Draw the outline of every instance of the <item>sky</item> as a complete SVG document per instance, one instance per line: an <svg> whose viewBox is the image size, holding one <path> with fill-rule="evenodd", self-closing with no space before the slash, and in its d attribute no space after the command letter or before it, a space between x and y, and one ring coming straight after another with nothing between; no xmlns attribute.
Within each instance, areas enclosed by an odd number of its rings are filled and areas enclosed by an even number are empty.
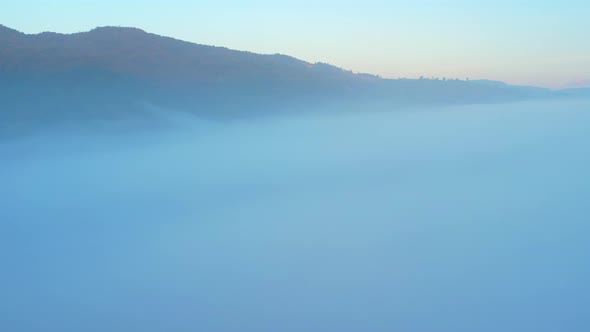
<svg viewBox="0 0 590 332"><path fill-rule="evenodd" d="M334 0L316 1L225 0L205 1L171 0L164 1L148 0L137 1L103 0L99 1L47 0L22 0L1 4L0 24L28 33L50 31L66 33L86 31L97 26L133 26L155 33L193 42L261 53L283 53L311 62L325 62L357 72L367 72L389 78L425 76L499 80L514 84L542 86L556 88L590 86L590 45L587 34L590 29L590 0L549 1L541 0L484 0L476 1L456 0L442 1L426 0L406 1L390 0L338 1Z"/></svg>

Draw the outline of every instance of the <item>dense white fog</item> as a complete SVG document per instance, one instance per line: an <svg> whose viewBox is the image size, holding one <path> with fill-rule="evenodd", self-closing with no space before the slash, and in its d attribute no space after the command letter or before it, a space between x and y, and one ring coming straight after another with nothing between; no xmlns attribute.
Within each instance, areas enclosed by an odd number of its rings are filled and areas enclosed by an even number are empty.
<svg viewBox="0 0 590 332"><path fill-rule="evenodd" d="M524 103L386 112L354 112L253 119L222 123L186 119L175 129L129 134L116 134L63 131L0 142L0 331L145 331L283 331L536 331L588 331L590 303L590 164L590 101L581 101Z"/></svg>

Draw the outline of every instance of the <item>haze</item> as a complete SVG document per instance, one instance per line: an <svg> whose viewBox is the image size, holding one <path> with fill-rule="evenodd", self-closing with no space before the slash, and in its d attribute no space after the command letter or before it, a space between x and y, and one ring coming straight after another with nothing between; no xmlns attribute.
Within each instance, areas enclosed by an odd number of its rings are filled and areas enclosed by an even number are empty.
<svg viewBox="0 0 590 332"><path fill-rule="evenodd" d="M590 241L590 185L590 42L590 1L397 1L199 1L175 0L119 1L29 0L2 4L0 11L0 332L557 332L590 332Z"/></svg>
<svg viewBox="0 0 590 332"><path fill-rule="evenodd" d="M397 110L377 109L349 112L338 108L330 112L218 122L186 117L171 119L168 129L116 133L71 129L50 130L0 143L0 215L1 225L0 322L2 331L258 331L587 331L590 324L586 303L590 300L588 253L589 157L586 151L590 133L589 100L575 100Z"/></svg>

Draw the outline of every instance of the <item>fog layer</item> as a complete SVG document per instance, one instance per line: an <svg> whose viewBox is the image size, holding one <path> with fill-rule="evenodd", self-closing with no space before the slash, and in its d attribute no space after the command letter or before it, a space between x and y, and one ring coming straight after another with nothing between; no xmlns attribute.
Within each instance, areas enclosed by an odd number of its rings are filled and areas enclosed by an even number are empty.
<svg viewBox="0 0 590 332"><path fill-rule="evenodd" d="M407 111L309 115L220 123L191 120L174 130L124 135L63 132L0 142L0 331L394 331L588 331L590 291L589 235L590 169L590 101L571 101L445 108Z"/></svg>

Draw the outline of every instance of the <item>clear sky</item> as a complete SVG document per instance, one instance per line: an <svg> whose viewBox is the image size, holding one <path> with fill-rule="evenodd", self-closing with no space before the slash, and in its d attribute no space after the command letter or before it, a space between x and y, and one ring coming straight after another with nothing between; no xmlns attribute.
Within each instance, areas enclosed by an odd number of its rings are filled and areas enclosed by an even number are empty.
<svg viewBox="0 0 590 332"><path fill-rule="evenodd" d="M284 53L312 62L326 62L358 72L368 72L391 78L427 76L501 80L511 83L555 87L590 86L590 0L567 0L557 1L535 0L452 0L444 1L422 0L411 1L385 0L341 1L215 0L190 1L186 0L130 0L75 1L71 0L3 0L0 10L0 23L27 33L46 31L65 32L85 31L97 26L114 25L139 27L147 31L194 42L262 53Z"/></svg>

